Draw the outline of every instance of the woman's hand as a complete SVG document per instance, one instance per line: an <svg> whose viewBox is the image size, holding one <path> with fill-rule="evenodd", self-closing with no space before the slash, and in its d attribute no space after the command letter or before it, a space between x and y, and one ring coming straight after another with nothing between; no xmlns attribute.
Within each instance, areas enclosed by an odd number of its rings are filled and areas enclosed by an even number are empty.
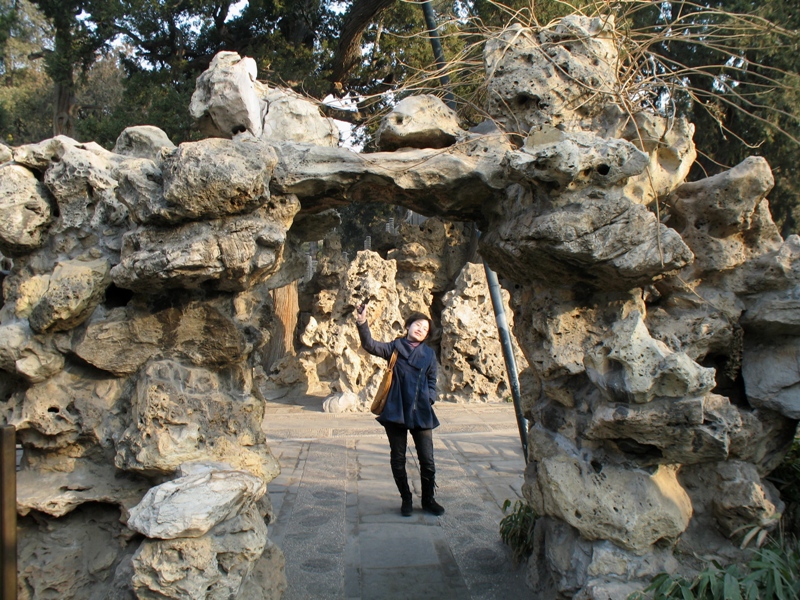
<svg viewBox="0 0 800 600"><path fill-rule="evenodd" d="M361 325L366 323L367 319L366 308L366 304L363 303L356 308L356 320L357 324Z"/></svg>

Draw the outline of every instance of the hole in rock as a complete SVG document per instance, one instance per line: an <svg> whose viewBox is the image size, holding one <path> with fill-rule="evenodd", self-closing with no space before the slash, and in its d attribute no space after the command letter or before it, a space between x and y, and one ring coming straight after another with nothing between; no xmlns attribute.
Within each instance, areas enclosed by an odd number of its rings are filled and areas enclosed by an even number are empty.
<svg viewBox="0 0 800 600"><path fill-rule="evenodd" d="M601 473L603 466L600 462L596 460L592 460L590 463L595 473Z"/></svg>
<svg viewBox="0 0 800 600"><path fill-rule="evenodd" d="M750 407L746 399L744 381L741 374L741 369L738 363L738 356L730 356L716 354L707 356L700 362L701 366L714 368L716 371L715 377L716 385L710 392L727 397L734 404L741 407Z"/></svg>
<svg viewBox="0 0 800 600"><path fill-rule="evenodd" d="M663 458L663 454L660 448L653 445L640 443L632 439L626 438L614 440L618 448L625 453L633 455L640 459L657 461Z"/></svg>
<svg viewBox="0 0 800 600"><path fill-rule="evenodd" d="M234 127L233 127L231 131L232 134L234 135L245 132L246 131L246 127L242 125L238 125Z"/></svg>
<svg viewBox="0 0 800 600"><path fill-rule="evenodd" d="M130 290L118 287L112 283L106 290L104 304L110 308L123 307L127 305L133 297L134 293Z"/></svg>
<svg viewBox="0 0 800 600"><path fill-rule="evenodd" d="M60 411L59 407L55 406L52 406L48 408L47 411L51 413L56 413L60 412Z"/></svg>
<svg viewBox="0 0 800 600"><path fill-rule="evenodd" d="M611 169L609 165L603 164L601 164L596 167L597 172L601 175L604 176L609 174Z"/></svg>
<svg viewBox="0 0 800 600"><path fill-rule="evenodd" d="M541 99L537 96L525 93L520 93L514 99L513 104L518 108L523 110L536 109L541 109Z"/></svg>

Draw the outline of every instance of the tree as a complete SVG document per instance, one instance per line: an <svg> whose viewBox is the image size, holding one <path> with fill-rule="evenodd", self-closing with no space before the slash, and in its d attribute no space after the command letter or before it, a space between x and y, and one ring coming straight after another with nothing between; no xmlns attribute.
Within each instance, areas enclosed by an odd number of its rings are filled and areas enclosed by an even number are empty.
<svg viewBox="0 0 800 600"><path fill-rule="evenodd" d="M48 136L52 126L51 120L48 116L51 103L47 100L52 97L52 82L45 72L40 52L52 39L52 27L28 0L0 0L0 47L2 54L0 65L0 136L6 144L16 144L39 140Z"/></svg>
<svg viewBox="0 0 800 600"><path fill-rule="evenodd" d="M96 59L96 52L106 44L112 34L107 21L109 3L98 0L31 0L52 23L54 34L54 43L52 48L43 48L47 73L54 83L53 124L53 134L74 135L76 73L85 74Z"/></svg>
<svg viewBox="0 0 800 600"><path fill-rule="evenodd" d="M800 142L800 124L798 106L800 99L800 56L798 50L800 19L797 3L771 0L756 3L748 0L702 2L641 2L624 16L629 24L630 54L638 64L641 85L637 95L645 88L655 106L661 103L664 113L686 115L696 126L695 142L700 156L689 178L694 179L717 173L740 162L749 155L760 154L767 159L776 175L776 186L770 196L772 213L786 235L795 231L800 220L800 183L794 155Z"/></svg>

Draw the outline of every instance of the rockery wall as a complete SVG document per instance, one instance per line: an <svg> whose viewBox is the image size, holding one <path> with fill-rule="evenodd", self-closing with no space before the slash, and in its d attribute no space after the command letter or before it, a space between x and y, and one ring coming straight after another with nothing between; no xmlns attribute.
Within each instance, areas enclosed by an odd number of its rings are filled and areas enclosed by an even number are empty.
<svg viewBox="0 0 800 600"><path fill-rule="evenodd" d="M308 101L257 82L253 60L220 52L198 82L190 109L210 137L175 147L157 128L135 126L122 133L113 152L62 137L3 151L0 179L0 250L7 259L0 316L0 393L5 421L16 426L25 452L18 478L18 511L21 516L20 598L71 597L96 598L278 598L285 587L281 553L268 540L269 505L266 486L279 470L262 433L263 398L255 379L274 319L269 292L304 276L301 242L320 239L335 222L328 209L346 202L391 202L451 222L476 223L482 232L479 250L508 288L522 364L522 392L531 427L524 493L539 515L528 572L532 598L622 598L660 571L691 570L693 553L736 560L735 532L746 525L773 526L784 505L765 478L785 454L800 417L800 300L800 237L780 238L765 199L774 182L767 162L756 156L715 177L684 183L695 156L691 123L642 111L630 113L618 98L614 21L571 17L546 30L512 27L485 43L489 122L471 132L460 128L454 113L433 97L406 98L384 120L378 132L379 153L359 154L338 146L336 128ZM411 239L386 260L365 251L349 264L330 254L319 271L339 283L317 289L312 317L302 332L305 348L270 375L273 384L326 379L337 392L363 393L363 402L379 376L378 365L358 349L351 309L368 295L378 338L399 334L403 307L429 310L432 295L444 293L441 260ZM496 357L471 346L467 335L440 340L441 363L464 376L447 376L447 393L498 394L477 375ZM480 268L467 267L444 298L440 324L490 334L490 325L466 311L459 298L481 298Z"/></svg>

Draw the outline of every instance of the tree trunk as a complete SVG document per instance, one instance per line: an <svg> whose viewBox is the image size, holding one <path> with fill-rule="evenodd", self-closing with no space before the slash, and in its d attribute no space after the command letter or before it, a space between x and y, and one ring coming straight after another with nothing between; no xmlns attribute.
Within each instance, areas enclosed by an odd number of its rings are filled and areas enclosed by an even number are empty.
<svg viewBox="0 0 800 600"><path fill-rule="evenodd" d="M360 45L364 31L370 23L377 19L379 15L393 4L396 0L357 0L351 7L342 29L339 45L333 60L333 69L330 81L342 83L346 82L349 74L361 58L361 52Z"/></svg>
<svg viewBox="0 0 800 600"><path fill-rule="evenodd" d="M270 294L273 300L275 319L275 326L272 332L272 336L263 351L263 366L266 372L270 372L273 365L284 356L288 354L294 354L294 334L297 326L299 309L297 280L288 285L271 291Z"/></svg>
<svg viewBox="0 0 800 600"><path fill-rule="evenodd" d="M70 81L62 80L55 82L54 91L55 96L54 101L53 124L53 130L54 136L63 135L74 137L74 119L75 103L74 84Z"/></svg>
<svg viewBox="0 0 800 600"><path fill-rule="evenodd" d="M55 30L54 50L47 55L46 61L48 74L54 82L54 98L53 129L54 135L65 135L73 137L74 133L75 92L74 73L74 64L75 58L73 32L74 16L66 10L62 10L53 15L51 6L49 11L44 12L53 19Z"/></svg>

